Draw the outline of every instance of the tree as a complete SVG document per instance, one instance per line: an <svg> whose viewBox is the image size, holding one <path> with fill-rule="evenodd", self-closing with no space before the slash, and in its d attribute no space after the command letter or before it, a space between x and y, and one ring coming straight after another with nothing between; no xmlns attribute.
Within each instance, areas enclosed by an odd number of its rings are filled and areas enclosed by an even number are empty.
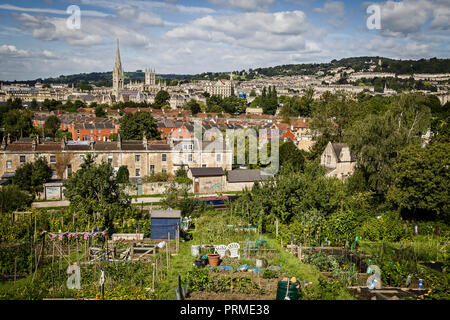
<svg viewBox="0 0 450 320"><path fill-rule="evenodd" d="M364 119L357 121L348 130L345 135L345 140L349 145L351 151L355 154L357 161L357 170L362 170L367 186L381 199L383 199L394 177L392 168L399 151L410 144L421 144L421 135L424 134L430 125L430 110L423 102L423 96L415 94L405 94L397 97L395 101L385 113L379 115L369 114Z"/></svg>
<svg viewBox="0 0 450 320"><path fill-rule="evenodd" d="M33 110L38 108L38 104L36 99L34 98L33 98L30 105L30 109L31 109Z"/></svg>
<svg viewBox="0 0 450 320"><path fill-rule="evenodd" d="M13 137L17 139L24 137L28 137L33 130L32 121L32 113L26 110L23 111L15 109L12 109L5 114L3 118L4 133L5 135L9 133Z"/></svg>
<svg viewBox="0 0 450 320"><path fill-rule="evenodd" d="M120 120L120 128L119 133L122 139L129 140L139 140L143 139L144 132L147 139L157 139L161 136L157 128L157 122L152 116L149 112L142 111L144 112L137 112L133 114L129 113L125 114Z"/></svg>
<svg viewBox="0 0 450 320"><path fill-rule="evenodd" d="M450 219L449 212L449 187L450 175L448 169L450 166L450 144L443 142L437 142L429 144L424 149L419 145L411 145L403 149L399 154L394 165L393 172L394 178L393 183L388 192L387 199L402 212L403 216L408 218L419 219L433 220L437 218L445 218L441 215L447 214L446 219Z"/></svg>
<svg viewBox="0 0 450 320"><path fill-rule="evenodd" d="M104 110L102 105L96 105L95 108L95 116L98 117L106 117L106 112Z"/></svg>
<svg viewBox="0 0 450 320"><path fill-rule="evenodd" d="M192 115L196 115L197 113L201 112L201 108L200 105L196 100L192 99L190 101L186 103L184 108L191 111Z"/></svg>
<svg viewBox="0 0 450 320"><path fill-rule="evenodd" d="M56 116L52 115L47 118L44 124L44 130L45 136L48 136L54 138L59 128L61 123L60 119Z"/></svg>
<svg viewBox="0 0 450 320"><path fill-rule="evenodd" d="M21 190L27 191L36 196L38 193L43 191L43 184L47 182L51 179L52 175L52 170L47 163L46 159L43 157L39 157L32 163L30 162L26 163L17 169L13 177L12 182L13 184L18 186Z"/></svg>
<svg viewBox="0 0 450 320"><path fill-rule="evenodd" d="M304 163L305 161L303 152L296 147L292 142L285 142L280 145L279 152L279 156L280 166L290 166L291 169L295 171L302 171L304 168Z"/></svg>
<svg viewBox="0 0 450 320"><path fill-rule="evenodd" d="M117 182L120 183L129 183L129 171L127 167L128 166L123 165L119 167L116 177Z"/></svg>
<svg viewBox="0 0 450 320"><path fill-rule="evenodd" d="M23 210L30 206L32 201L32 198L29 193L23 191L16 185L11 185L5 186L0 187L0 213L8 212L12 212L18 210Z"/></svg>
<svg viewBox="0 0 450 320"><path fill-rule="evenodd" d="M160 109L165 106L169 104L170 96L170 95L167 91L163 90L161 90L156 94L154 103L152 106L157 109Z"/></svg>
<svg viewBox="0 0 450 320"><path fill-rule="evenodd" d="M256 93L254 89L252 89L249 95L251 97L256 97Z"/></svg>
<svg viewBox="0 0 450 320"><path fill-rule="evenodd" d="M71 177L64 182L65 192L65 196L70 202L70 210L82 216L86 216L99 227L103 229L108 229L111 233L114 229L114 219L121 221L127 212L132 210L130 197L126 195L116 179L113 168L107 161L100 164L96 164L92 156L87 156L80 169L73 173Z"/></svg>

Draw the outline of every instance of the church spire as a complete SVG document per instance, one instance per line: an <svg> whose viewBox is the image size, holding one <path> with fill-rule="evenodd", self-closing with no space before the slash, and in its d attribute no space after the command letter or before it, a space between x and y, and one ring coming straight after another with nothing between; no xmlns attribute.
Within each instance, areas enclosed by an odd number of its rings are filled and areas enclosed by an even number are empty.
<svg viewBox="0 0 450 320"><path fill-rule="evenodd" d="M117 99L119 98L120 92L124 87L124 74L123 69L121 64L119 46L119 39L117 39L117 44L116 59L114 68L113 73L113 90Z"/></svg>
<svg viewBox="0 0 450 320"><path fill-rule="evenodd" d="M117 46L116 57L115 66L120 69L121 69L120 50L119 52L119 39L117 39Z"/></svg>

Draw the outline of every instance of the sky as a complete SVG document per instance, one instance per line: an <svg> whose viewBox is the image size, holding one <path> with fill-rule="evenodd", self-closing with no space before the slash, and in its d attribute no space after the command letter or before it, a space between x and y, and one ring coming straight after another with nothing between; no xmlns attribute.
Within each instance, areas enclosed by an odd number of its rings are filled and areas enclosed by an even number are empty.
<svg viewBox="0 0 450 320"><path fill-rule="evenodd" d="M119 38L122 65L125 71L135 71L155 67L157 74L196 74L204 72L224 72L288 64L328 62L334 59L362 56L380 56L397 59L450 58L450 0L355 1L308 0L157 0L0 0L0 80L28 80L80 73L112 71L116 53L116 42ZM73 14L66 11L72 4L80 8L79 25Z"/></svg>

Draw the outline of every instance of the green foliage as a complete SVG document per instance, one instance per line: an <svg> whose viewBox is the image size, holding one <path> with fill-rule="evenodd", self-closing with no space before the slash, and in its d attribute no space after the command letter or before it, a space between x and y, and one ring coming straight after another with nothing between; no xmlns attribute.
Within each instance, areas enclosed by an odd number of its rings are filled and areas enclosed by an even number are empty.
<svg viewBox="0 0 450 320"><path fill-rule="evenodd" d="M397 214L390 212L384 214L379 218L372 218L366 221L360 228L359 233L363 239L373 241L385 240L388 241L399 241L405 239L410 239L412 235L412 231L405 224Z"/></svg>
<svg viewBox="0 0 450 320"><path fill-rule="evenodd" d="M120 183L129 183L129 171L127 167L128 166L123 165L119 167L116 177L117 182Z"/></svg>
<svg viewBox="0 0 450 320"><path fill-rule="evenodd" d="M262 276L263 279L271 279L278 278L278 272L274 270L268 269L264 269Z"/></svg>
<svg viewBox="0 0 450 320"><path fill-rule="evenodd" d="M196 115L198 113L202 111L200 105L196 100L192 99L190 101L185 104L184 109L189 110L191 111L192 115Z"/></svg>
<svg viewBox="0 0 450 320"><path fill-rule="evenodd" d="M155 100L152 106L153 108L160 109L165 106L169 104L170 96L170 95L167 91L163 90L159 90L155 97Z"/></svg>
<svg viewBox="0 0 450 320"><path fill-rule="evenodd" d="M410 144L420 144L420 136L428 129L430 122L430 108L424 104L423 96L416 94L409 94L396 97L389 108L384 114L379 115L369 114L361 120L357 121L347 130L345 139L348 143L351 151L356 155L358 169L362 170L363 175L370 190L375 192L382 202L389 187L392 183L394 178L393 166L397 157L399 151Z"/></svg>
<svg viewBox="0 0 450 320"><path fill-rule="evenodd" d="M39 157L32 162L34 163L28 162L17 169L14 176L13 175L12 183L17 186L21 189L29 192L34 195L37 195L38 193L43 191L43 184L49 181L52 175L52 170L47 163L47 160L43 157Z"/></svg>
<svg viewBox="0 0 450 320"><path fill-rule="evenodd" d="M26 110L11 109L4 114L2 120L2 124L4 128L4 135L10 134L14 138L18 139L24 137L29 137L33 130L32 121L32 114L30 111Z"/></svg>
<svg viewBox="0 0 450 320"><path fill-rule="evenodd" d="M435 219L449 212L449 188L450 175L448 169L450 165L450 143L435 142L430 144L423 148L418 145L412 145L402 150L399 154L393 169L395 178L392 185L389 189L387 199L400 209L403 215L408 218L419 219Z"/></svg>
<svg viewBox="0 0 450 320"><path fill-rule="evenodd" d="M151 175L147 176L144 177L143 180L144 183L161 182L168 182L172 175L166 172L159 172Z"/></svg>
<svg viewBox="0 0 450 320"><path fill-rule="evenodd" d="M289 141L290 142L285 142L280 144L279 151L279 162L280 166L290 166L291 170L296 171L302 171L304 168L304 162L305 160L304 151L299 150L293 143Z"/></svg>
<svg viewBox="0 0 450 320"><path fill-rule="evenodd" d="M185 282L188 282L190 290L195 291L203 291L207 289L208 285L211 281L209 275L209 269L205 268L195 268L192 270L187 272L185 279Z"/></svg>
<svg viewBox="0 0 450 320"><path fill-rule="evenodd" d="M47 118L44 124L44 130L45 136L48 136L54 138L60 126L61 122L57 116L52 115Z"/></svg>
<svg viewBox="0 0 450 320"><path fill-rule="evenodd" d="M11 185L5 186L0 187L0 213L8 212L12 212L18 210L23 210L30 206L32 201L32 197L28 193L23 191L16 185Z"/></svg>
<svg viewBox="0 0 450 320"><path fill-rule="evenodd" d="M115 177L114 171L110 164L103 162L97 165L92 158L88 156L79 170L72 174L70 178L64 182L65 192L65 196L70 202L70 209L79 213L95 219L98 225L103 229L113 229L113 223L114 219L121 218L128 212L132 211L132 207L130 207L130 198L124 192L122 187L120 187Z"/></svg>
<svg viewBox="0 0 450 320"><path fill-rule="evenodd" d="M131 113L126 113L120 120L120 128L119 133L122 139L127 140L142 140L145 133L147 139L157 139L161 136L157 128L157 121L152 116L149 112L137 112L133 114Z"/></svg>

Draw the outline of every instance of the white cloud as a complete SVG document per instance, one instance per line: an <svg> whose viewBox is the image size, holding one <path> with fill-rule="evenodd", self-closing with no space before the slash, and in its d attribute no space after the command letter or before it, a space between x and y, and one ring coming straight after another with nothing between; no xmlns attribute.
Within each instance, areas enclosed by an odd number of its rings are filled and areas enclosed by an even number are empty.
<svg viewBox="0 0 450 320"><path fill-rule="evenodd" d="M46 8L28 8L7 4L0 4L0 9L7 10L26 12L41 13L45 13L61 15L65 15L69 16L69 14L65 11L67 10L62 10ZM105 17L109 16L109 14L93 10L83 10L85 9L81 10L81 14L84 16L97 17Z"/></svg>
<svg viewBox="0 0 450 320"><path fill-rule="evenodd" d="M138 23L147 26L160 26L165 25L161 17L151 12L142 11L136 8L132 7L124 7L117 10L118 16L123 19L129 20L133 20Z"/></svg>
<svg viewBox="0 0 450 320"><path fill-rule="evenodd" d="M182 26L175 28L167 32L164 37L171 39L200 40L211 42L229 44L236 46L269 50L303 50L305 47L305 39L314 37L319 35L323 35L323 31L317 30L311 25L307 21L306 15L301 11L290 11L286 12L265 13L261 12L245 13L231 16L208 16L201 18L195 20Z"/></svg>
<svg viewBox="0 0 450 320"><path fill-rule="evenodd" d="M405 37L423 32L425 27L429 22L429 31L450 31L450 8L448 0L414 0L392 1L389 0L381 3L375 2L367 3L367 5L372 4L379 5L381 9L381 31L382 35L393 37Z"/></svg>
<svg viewBox="0 0 450 320"><path fill-rule="evenodd" d="M86 18L82 20L80 29L71 29L67 28L66 19L62 18L49 17L40 15L35 16L24 13L19 14L13 13L13 17L21 23L20 28L25 31L31 33L34 38L47 41L57 40L66 42L71 45L80 46L87 46L96 45L111 41L111 39L119 38L124 43L128 45L146 47L150 41L150 37L145 34L138 27L123 23L112 18Z"/></svg>
<svg viewBox="0 0 450 320"><path fill-rule="evenodd" d="M329 0L325 3L323 8L316 8L312 11L319 13L325 14L329 14L340 17L343 17L345 13L345 6L344 2L340 1L329 1Z"/></svg>

